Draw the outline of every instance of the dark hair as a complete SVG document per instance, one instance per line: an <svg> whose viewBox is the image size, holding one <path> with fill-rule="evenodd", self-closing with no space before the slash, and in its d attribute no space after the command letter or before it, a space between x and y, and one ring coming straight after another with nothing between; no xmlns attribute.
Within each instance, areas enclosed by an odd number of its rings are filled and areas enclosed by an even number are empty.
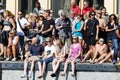
<svg viewBox="0 0 120 80"><path fill-rule="evenodd" d="M78 16L83 18L80 20L84 21L83 15L80 15Z"/></svg>
<svg viewBox="0 0 120 80"><path fill-rule="evenodd" d="M39 5L38 9L42 8L41 7L40 4L41 3L37 1L35 4Z"/></svg>
<svg viewBox="0 0 120 80"><path fill-rule="evenodd" d="M89 14L89 18L93 12L95 15L96 15L95 11L91 11Z"/></svg>
<svg viewBox="0 0 120 80"><path fill-rule="evenodd" d="M109 23L111 23L111 16L114 16L114 20L116 25L118 25L118 20L116 15L115 14L111 14L109 17Z"/></svg>
<svg viewBox="0 0 120 80"><path fill-rule="evenodd" d="M44 12L48 13L50 16L50 10L44 10Z"/></svg>
<svg viewBox="0 0 120 80"><path fill-rule="evenodd" d="M104 9L106 9L106 7L102 7L101 10Z"/></svg>
<svg viewBox="0 0 120 80"><path fill-rule="evenodd" d="M86 2L89 6L90 2L88 0L84 0L84 2Z"/></svg>
<svg viewBox="0 0 120 80"><path fill-rule="evenodd" d="M25 12L21 10L17 11L20 12L23 14Z"/></svg>

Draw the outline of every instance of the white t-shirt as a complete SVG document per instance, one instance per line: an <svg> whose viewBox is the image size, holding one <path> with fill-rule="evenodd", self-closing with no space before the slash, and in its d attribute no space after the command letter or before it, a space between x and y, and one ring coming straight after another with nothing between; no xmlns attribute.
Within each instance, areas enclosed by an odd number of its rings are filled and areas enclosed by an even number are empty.
<svg viewBox="0 0 120 80"><path fill-rule="evenodd" d="M46 46L45 49L45 54L46 52L48 56L50 54L52 53L52 54L56 52L56 50L54 46L53 45L51 46Z"/></svg>
<svg viewBox="0 0 120 80"><path fill-rule="evenodd" d="M25 35L20 26L18 22L18 19L16 19L17 29L17 34L21 36L24 36ZM24 26L29 24L29 23L26 18L22 17L24 18L19 19L20 23L23 29L24 28L26 27Z"/></svg>

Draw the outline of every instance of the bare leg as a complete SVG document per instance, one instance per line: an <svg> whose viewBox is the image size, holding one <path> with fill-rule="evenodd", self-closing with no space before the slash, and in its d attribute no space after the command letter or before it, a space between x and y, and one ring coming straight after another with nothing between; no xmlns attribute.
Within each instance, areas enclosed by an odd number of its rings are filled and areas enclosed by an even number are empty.
<svg viewBox="0 0 120 80"><path fill-rule="evenodd" d="M16 46L12 46L12 49L13 57L16 58Z"/></svg>
<svg viewBox="0 0 120 80"><path fill-rule="evenodd" d="M7 55L8 59L10 56L10 52L11 52L10 48L7 48Z"/></svg>
<svg viewBox="0 0 120 80"><path fill-rule="evenodd" d="M89 58L92 53L92 51L88 51L83 60L81 61L84 62Z"/></svg>
<svg viewBox="0 0 120 80"><path fill-rule="evenodd" d="M96 62L98 62L104 59L107 55L108 54L102 54L97 60Z"/></svg>
<svg viewBox="0 0 120 80"><path fill-rule="evenodd" d="M110 57L111 59L112 54L110 52L103 60L99 62L101 64L106 61L109 61Z"/></svg>
<svg viewBox="0 0 120 80"><path fill-rule="evenodd" d="M93 64L99 53L96 51L94 56L91 62Z"/></svg>
<svg viewBox="0 0 120 80"><path fill-rule="evenodd" d="M42 73L42 65L39 61L38 63L39 72L40 76L39 77L43 76Z"/></svg>
<svg viewBox="0 0 120 80"><path fill-rule="evenodd" d="M57 63L57 59L55 58L52 63L53 73L55 71L56 63Z"/></svg>
<svg viewBox="0 0 120 80"><path fill-rule="evenodd" d="M4 50L3 45L4 44L0 44L0 50L1 48L0 56L3 55L4 51L3 48Z"/></svg>
<svg viewBox="0 0 120 80"><path fill-rule="evenodd" d="M71 75L74 77L75 75L75 61L71 61L72 71Z"/></svg>
<svg viewBox="0 0 120 80"><path fill-rule="evenodd" d="M28 72L27 71L27 68L29 60L28 58L24 60L24 73Z"/></svg>
<svg viewBox="0 0 120 80"><path fill-rule="evenodd" d="M58 70L60 63L64 61L65 60L59 60L56 65L54 69L53 73L56 73L57 69Z"/></svg>
<svg viewBox="0 0 120 80"><path fill-rule="evenodd" d="M30 72L32 73L34 68L35 62L37 60L32 60Z"/></svg>
<svg viewBox="0 0 120 80"><path fill-rule="evenodd" d="M6 55L7 51L7 47L5 46L3 46L4 50L3 53L4 51L4 58L6 58L7 54Z"/></svg>
<svg viewBox="0 0 120 80"><path fill-rule="evenodd" d="M65 63L64 70L61 75L64 76L67 70L68 66L68 65L70 62L70 60L68 58Z"/></svg>
<svg viewBox="0 0 120 80"><path fill-rule="evenodd" d="M44 74L46 67L46 62L43 62L43 67L42 76Z"/></svg>

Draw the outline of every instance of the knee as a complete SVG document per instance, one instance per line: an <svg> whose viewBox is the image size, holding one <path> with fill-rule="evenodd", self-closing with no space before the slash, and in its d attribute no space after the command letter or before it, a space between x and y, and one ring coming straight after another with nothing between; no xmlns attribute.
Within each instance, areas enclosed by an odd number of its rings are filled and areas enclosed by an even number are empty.
<svg viewBox="0 0 120 80"><path fill-rule="evenodd" d="M24 62L28 62L29 60L27 57L24 61Z"/></svg>

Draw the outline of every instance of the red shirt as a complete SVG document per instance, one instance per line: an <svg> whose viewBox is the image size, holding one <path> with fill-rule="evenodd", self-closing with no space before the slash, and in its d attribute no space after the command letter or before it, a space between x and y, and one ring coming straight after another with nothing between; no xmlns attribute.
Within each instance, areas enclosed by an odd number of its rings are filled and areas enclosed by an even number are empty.
<svg viewBox="0 0 120 80"><path fill-rule="evenodd" d="M75 11L75 16L76 16L80 15L81 11L80 7L77 5L73 7L71 7L71 9L74 13Z"/></svg>
<svg viewBox="0 0 120 80"><path fill-rule="evenodd" d="M82 14L84 15L88 12L92 11L94 9L89 7L87 8L82 10Z"/></svg>

